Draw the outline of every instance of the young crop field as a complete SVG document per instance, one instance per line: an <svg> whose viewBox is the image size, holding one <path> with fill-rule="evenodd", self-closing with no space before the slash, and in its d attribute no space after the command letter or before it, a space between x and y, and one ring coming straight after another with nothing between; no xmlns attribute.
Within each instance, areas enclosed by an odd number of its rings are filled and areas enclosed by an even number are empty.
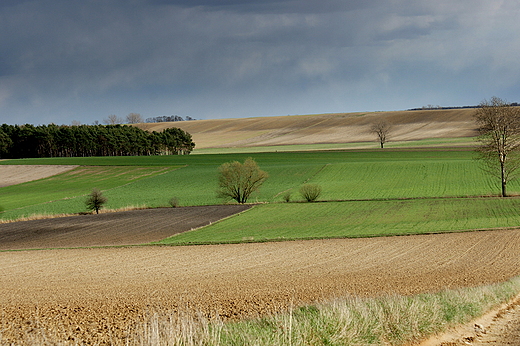
<svg viewBox="0 0 520 346"><path fill-rule="evenodd" d="M492 195L498 193L497 181L483 172L471 151L378 150L374 151L363 151L285 152L273 153L172 156L138 157L34 159L3 161L2 164L35 164L81 165L74 170L44 179L7 187L0 189L0 205L4 208L3 219L10 219L37 214L62 214L85 212L85 196L94 188L101 189L108 200L105 208L114 209L129 207L155 207L168 206L168 201L175 196L181 206L213 205L227 202L216 198L217 180L217 169L220 164L235 160L242 161L249 156L253 157L262 169L269 173L269 177L258 193L253 195L248 202L281 202L286 193L290 193L292 202L302 200L297 191L303 183L316 183L322 187L321 201L371 201L376 204L368 209L380 210L377 203L386 199L459 197ZM469 229L460 222L448 227L436 220L437 230ZM351 213L355 209L333 212L339 209L331 203L320 206L333 214ZM519 184L514 182L508 187L511 194L520 191ZM373 226L362 223L359 227L370 233ZM498 226L476 225L470 228L509 227L502 224ZM270 216L267 211L259 216L263 224ZM418 215L408 208L402 210L415 219ZM409 205L423 205L425 201L412 201ZM302 237L317 237L302 230ZM434 231L433 226L427 226L426 232ZM287 207L276 204L273 210ZM297 209L288 208L289 212L299 213ZM513 223L517 221L512 214L509 218ZM406 226L402 224L393 232L400 233L399 228ZM246 235L253 238L257 239L258 235ZM306 208L301 203L296 206Z"/></svg>
<svg viewBox="0 0 520 346"><path fill-rule="evenodd" d="M424 199L402 200L338 202L316 203L286 203L257 205L249 211L196 231L183 233L161 241L162 244L210 243L304 239L383 236L448 232L464 230L479 230L497 228L517 227L520 223L520 199L480 198L449 198L447 199Z"/></svg>
<svg viewBox="0 0 520 346"><path fill-rule="evenodd" d="M325 165L318 175L312 178L310 182L320 184L323 188L323 199L328 200L363 199L404 198L431 197L460 196L470 196L488 194L493 190L493 181L479 170L476 162L469 160L427 160L407 162L398 161L378 162L352 162L338 163Z"/></svg>
<svg viewBox="0 0 520 346"><path fill-rule="evenodd" d="M128 184L163 173L174 168L170 167L144 167L136 166L132 167L96 166L82 166L61 174L43 179L5 187L0 189L0 206L5 209L4 218L26 212L39 213L71 213L84 211L84 207L79 210L75 207L74 198L78 196L83 196L87 194L94 188L106 191L122 185ZM59 202L62 206L57 211L53 201Z"/></svg>
<svg viewBox="0 0 520 346"><path fill-rule="evenodd" d="M260 164L272 164L291 163L306 164L310 161L321 164L344 162L358 162L411 161L416 160L420 161L441 160L471 160L475 155L472 151L462 150L398 150L360 150L338 151L316 151L282 152L234 153L194 155L152 156L95 157L51 158L37 158L0 161L0 165L72 165L95 166L162 166L197 165L216 165L233 160L243 161L246 157L252 157Z"/></svg>

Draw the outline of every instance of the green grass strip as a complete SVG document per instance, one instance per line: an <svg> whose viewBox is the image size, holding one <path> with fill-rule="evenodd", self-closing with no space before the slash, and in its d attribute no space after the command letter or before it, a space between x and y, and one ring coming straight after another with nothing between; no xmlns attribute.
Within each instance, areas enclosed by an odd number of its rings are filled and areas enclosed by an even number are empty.
<svg viewBox="0 0 520 346"><path fill-rule="evenodd" d="M383 236L430 233L497 228L517 227L520 223L520 198L450 198L446 199L428 199L307 203L282 203L258 205L248 211L201 229L180 234L164 240L160 244L190 244L227 243L305 239Z"/></svg>

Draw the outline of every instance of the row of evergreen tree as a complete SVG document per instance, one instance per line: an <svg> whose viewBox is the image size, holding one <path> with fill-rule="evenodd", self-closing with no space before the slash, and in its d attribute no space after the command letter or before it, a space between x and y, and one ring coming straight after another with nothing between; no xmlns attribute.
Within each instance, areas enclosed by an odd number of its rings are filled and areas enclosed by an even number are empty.
<svg viewBox="0 0 520 346"><path fill-rule="evenodd" d="M189 154L195 146L190 134L178 128L172 128L166 129L161 132L148 132L133 126L121 125L81 125L77 126L55 125L12 125L2 124L0 128L0 158L66 157L109 156L165 155Z"/></svg>

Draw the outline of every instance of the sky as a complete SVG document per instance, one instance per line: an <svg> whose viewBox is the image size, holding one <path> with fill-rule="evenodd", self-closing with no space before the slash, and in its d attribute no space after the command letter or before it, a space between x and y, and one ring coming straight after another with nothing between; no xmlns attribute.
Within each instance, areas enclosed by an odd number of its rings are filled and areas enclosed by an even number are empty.
<svg viewBox="0 0 520 346"><path fill-rule="evenodd" d="M430 105L451 106L475 105L494 96L513 102L520 102L520 0L508 0L230 0L1 0L0 5L0 123L17 124L62 124L103 122L112 113L124 119L128 113L140 113L143 119L167 115L189 116L196 119L234 118L302 114L402 110Z"/></svg>

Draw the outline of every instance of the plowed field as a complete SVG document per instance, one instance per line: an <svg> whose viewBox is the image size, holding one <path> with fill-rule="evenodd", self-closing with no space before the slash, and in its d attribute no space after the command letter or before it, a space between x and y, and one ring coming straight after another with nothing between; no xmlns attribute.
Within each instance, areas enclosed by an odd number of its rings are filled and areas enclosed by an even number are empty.
<svg viewBox="0 0 520 346"><path fill-rule="evenodd" d="M161 240L175 234L203 226L248 209L249 205L229 205L217 206L149 209L94 215L86 215L0 224L0 250L36 249L128 245L142 244Z"/></svg>
<svg viewBox="0 0 520 346"><path fill-rule="evenodd" d="M337 143L375 141L374 135L370 132L370 125L383 118L392 125L391 136L391 141L403 141L430 138L449 138L473 136L477 135L476 128L473 117L476 109L451 109L449 110L427 110L360 113L284 116L229 119L216 119L161 123L148 123L135 125L143 129L151 131L161 131L166 128L178 127L188 132L192 135L197 148L228 147L238 147L284 145L327 143Z"/></svg>
<svg viewBox="0 0 520 346"><path fill-rule="evenodd" d="M384 294L407 294L499 282L520 274L520 230L512 230L364 239L321 240L251 244L171 247L100 248L5 252L0 253L2 268L0 272L0 327L4 340L27 338L43 324L50 336L66 340L123 343L137 321L153 311L199 310L208 315L218 314L224 318L246 317L283 310L289 306L348 295L374 296Z"/></svg>

